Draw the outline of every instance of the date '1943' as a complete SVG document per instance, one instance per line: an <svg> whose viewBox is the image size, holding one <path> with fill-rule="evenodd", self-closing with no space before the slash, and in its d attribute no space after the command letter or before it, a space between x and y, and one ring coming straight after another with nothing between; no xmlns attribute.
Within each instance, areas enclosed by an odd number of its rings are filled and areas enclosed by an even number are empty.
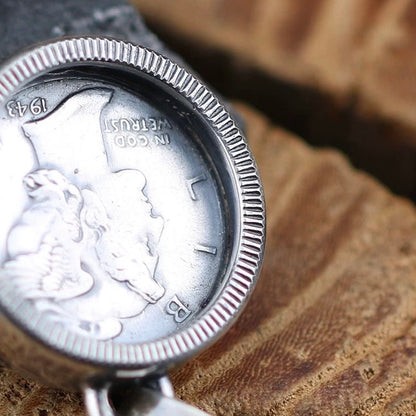
<svg viewBox="0 0 416 416"><path fill-rule="evenodd" d="M13 100L9 101L6 105L7 111L9 116L13 118L20 118L25 116L28 111L31 115L36 116L47 112L47 107L46 98L37 97L26 104L19 100Z"/></svg>

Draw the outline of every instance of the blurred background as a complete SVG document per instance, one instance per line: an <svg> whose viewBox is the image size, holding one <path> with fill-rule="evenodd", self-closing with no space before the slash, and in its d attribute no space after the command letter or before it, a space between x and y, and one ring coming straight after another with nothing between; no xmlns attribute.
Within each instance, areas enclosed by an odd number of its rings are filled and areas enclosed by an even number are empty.
<svg viewBox="0 0 416 416"><path fill-rule="evenodd" d="M223 95L232 99L246 101L268 115L274 122L299 135L312 145L338 148L348 156L354 165L372 174L397 193L416 200L416 1L410 0L196 0L131 0L144 16L148 25L175 51L181 55L213 86Z"/></svg>
<svg viewBox="0 0 416 416"><path fill-rule="evenodd" d="M329 147L341 150L358 167L374 175L395 192L416 201L416 0L130 0L140 11L150 28L226 98L246 102L271 118L272 124L245 106L238 107L248 120L249 136L258 154L268 201L268 246L261 278L245 312L223 339L171 375L177 396L216 415L305 415L403 416L416 414L416 214L414 205L394 197L365 176L351 168L337 152L314 151L275 126L280 125L315 147ZM80 397L49 388L23 378L4 368L0 368L0 415L85 415ZM145 36L146 44L163 48L153 37L123 15L99 13L91 19L75 20L70 12L59 17L54 35L98 29L106 30L110 24L123 35L125 31ZM33 24L30 31L1 30L12 50L23 37L32 38L37 30L48 36L53 10L43 7L41 2L32 2L37 17L49 24ZM2 0L8 7L1 13L28 12L24 1ZM105 10L112 0L94 0Z"/></svg>

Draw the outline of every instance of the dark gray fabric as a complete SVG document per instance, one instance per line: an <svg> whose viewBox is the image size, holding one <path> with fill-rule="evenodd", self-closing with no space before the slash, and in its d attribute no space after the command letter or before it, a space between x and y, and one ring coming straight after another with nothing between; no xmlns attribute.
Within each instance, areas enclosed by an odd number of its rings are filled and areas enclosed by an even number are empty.
<svg viewBox="0 0 416 416"><path fill-rule="evenodd" d="M123 0L0 0L0 61L3 61L29 45L58 37L72 35L105 35L134 42L158 51L177 60L179 58L173 55L154 34L148 30L136 9Z"/></svg>

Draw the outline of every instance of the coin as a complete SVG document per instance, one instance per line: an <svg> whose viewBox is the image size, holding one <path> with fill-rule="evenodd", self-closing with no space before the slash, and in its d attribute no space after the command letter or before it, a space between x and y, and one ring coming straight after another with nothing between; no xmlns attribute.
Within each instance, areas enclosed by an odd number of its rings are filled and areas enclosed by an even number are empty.
<svg viewBox="0 0 416 416"><path fill-rule="evenodd" d="M136 374L137 369L150 374L184 360L218 338L241 310L258 276L264 250L265 220L263 193L255 162L242 134L218 99L192 75L169 60L147 49L111 39L81 38L58 41L32 49L8 64L0 72L0 187L2 194L2 214L0 220L0 326L19 340L18 345L36 345L39 362L23 355L17 366L48 380L63 359L65 366L77 368L66 378L62 373L59 385L80 384L87 378L111 371ZM12 361L13 348L0 346L7 360Z"/></svg>

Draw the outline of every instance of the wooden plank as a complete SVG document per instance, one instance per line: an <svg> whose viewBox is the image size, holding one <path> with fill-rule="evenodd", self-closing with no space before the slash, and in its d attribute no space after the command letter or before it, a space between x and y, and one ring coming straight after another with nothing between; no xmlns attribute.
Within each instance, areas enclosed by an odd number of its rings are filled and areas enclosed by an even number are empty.
<svg viewBox="0 0 416 416"><path fill-rule="evenodd" d="M83 404L80 395L75 393L70 393L48 387L40 384L30 379L18 375L3 366L0 370L0 415L11 416L86 416Z"/></svg>
<svg viewBox="0 0 416 416"><path fill-rule="evenodd" d="M249 138L263 176L268 209L268 242L263 272L257 288L245 311L227 335L208 350L171 375L178 396L215 415L344 415L394 416L415 414L416 397L416 213L412 204L391 194L368 176L352 168L338 152L324 150L314 150L295 137L269 123L264 117L245 107L239 106L247 121ZM0 374L0 414L18 416L82 416L84 412L80 396L48 388L18 376L3 367Z"/></svg>
<svg viewBox="0 0 416 416"><path fill-rule="evenodd" d="M314 144L336 147L347 153L357 167L372 173L398 193L416 198L416 109L414 74L416 70L416 32L414 28L415 4L412 0L297 0L260 0L256 1L218 0L210 1L176 0L174 8L167 0L132 0L153 26L222 93L252 103L277 122Z"/></svg>
<svg viewBox="0 0 416 416"><path fill-rule="evenodd" d="M413 414L416 403L416 328L414 324L416 315L416 215L412 204L393 196L367 176L351 168L343 157L332 151L315 151L281 130L272 127L255 113L242 109L248 121L249 131L263 177L269 210L268 225L268 245L262 278L246 310L232 330L217 344L174 374L173 379L179 396L215 414L224 415L385 415Z"/></svg>
<svg viewBox="0 0 416 416"><path fill-rule="evenodd" d="M367 99L383 113L393 115L408 125L416 126L414 115L416 104L413 99L415 84L408 81L416 65L414 46L416 33L413 20L416 7L411 0L313 0L307 2L288 0L259 0L255 2L234 0L216 0L207 2L188 0L177 0L172 8L168 0L131 0L149 20L163 25L185 37L222 49L233 55L255 63L277 77L284 78L305 86L320 87L341 99L347 99L354 90L362 99Z"/></svg>

